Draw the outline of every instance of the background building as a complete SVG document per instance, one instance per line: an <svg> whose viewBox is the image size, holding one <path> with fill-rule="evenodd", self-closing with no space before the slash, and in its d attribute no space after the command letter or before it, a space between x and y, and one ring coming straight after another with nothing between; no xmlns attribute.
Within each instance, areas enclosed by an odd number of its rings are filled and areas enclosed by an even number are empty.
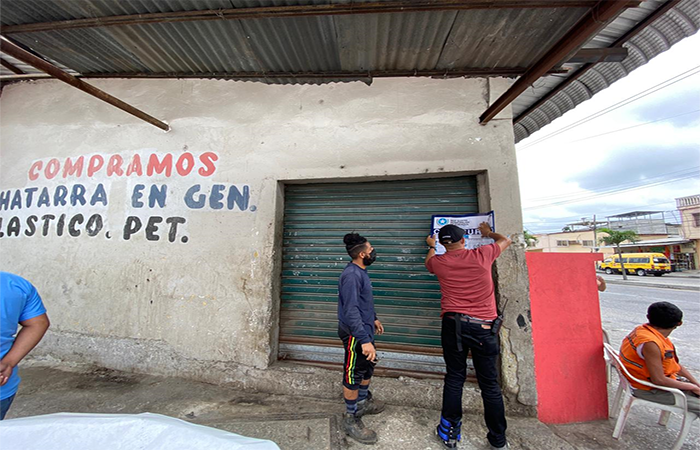
<svg viewBox="0 0 700 450"><path fill-rule="evenodd" d="M682 225L682 236L684 241L673 245L671 255L677 260L685 263L683 265L690 269L700 269L700 258L699 254L700 244L700 195L694 195L676 199L676 205L681 217Z"/></svg>
<svg viewBox="0 0 700 450"><path fill-rule="evenodd" d="M596 242L596 236L599 240L601 234L590 230L580 229L582 230L565 231L554 233L540 234L534 235L537 239L537 244L527 248L527 251L544 252L577 253L588 253L599 252L607 254L612 252L604 248L601 248L601 244Z"/></svg>
<svg viewBox="0 0 700 450"><path fill-rule="evenodd" d="M614 248L603 245L600 240L605 233L599 231L602 227L620 231L630 230L636 232L640 241L647 241L671 238L676 239L681 238L681 225L667 222L663 212L647 211L637 211L609 217L604 221L583 220L566 225L561 232L541 234L536 235L538 241L534 246L528 247L526 251L570 253L584 253L599 252L606 255L614 253Z"/></svg>
<svg viewBox="0 0 700 450"><path fill-rule="evenodd" d="M618 231L633 231L640 235L680 236L681 236L681 224L669 223L664 212L660 211L634 211L622 214L607 217L607 223L605 227Z"/></svg>

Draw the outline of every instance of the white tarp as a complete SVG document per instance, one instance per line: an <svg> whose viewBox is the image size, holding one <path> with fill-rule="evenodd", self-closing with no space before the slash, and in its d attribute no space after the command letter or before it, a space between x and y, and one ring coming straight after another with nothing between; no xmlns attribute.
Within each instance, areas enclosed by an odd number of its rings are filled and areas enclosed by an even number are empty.
<svg viewBox="0 0 700 450"><path fill-rule="evenodd" d="M124 414L97 414L60 413L0 421L0 449L5 450L129 450L175 450L179 449L236 450L279 450L278 446L270 441L251 438L157 414L146 413L134 415Z"/></svg>

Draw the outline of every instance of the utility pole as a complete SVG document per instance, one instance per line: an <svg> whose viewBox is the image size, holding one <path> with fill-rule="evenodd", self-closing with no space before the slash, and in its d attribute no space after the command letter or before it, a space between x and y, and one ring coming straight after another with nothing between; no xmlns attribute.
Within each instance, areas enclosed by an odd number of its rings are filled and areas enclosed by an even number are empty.
<svg viewBox="0 0 700 450"><path fill-rule="evenodd" d="M594 244L594 252L597 252L598 248L597 233L597 227L596 216L594 213L593 218L593 224Z"/></svg>

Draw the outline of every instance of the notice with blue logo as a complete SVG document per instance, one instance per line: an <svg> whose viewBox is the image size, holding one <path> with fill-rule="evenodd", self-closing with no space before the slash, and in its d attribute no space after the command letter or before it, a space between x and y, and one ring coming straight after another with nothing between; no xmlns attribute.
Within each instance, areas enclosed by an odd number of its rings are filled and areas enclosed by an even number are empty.
<svg viewBox="0 0 700 450"><path fill-rule="evenodd" d="M475 249L481 246L490 244L495 242L492 238L483 238L478 226L483 222L487 222L493 231L495 231L495 222L494 211L483 214L447 215L432 215L432 233L437 239L437 234L442 227L449 224L455 225L465 230L465 249ZM443 254L447 250L438 242L436 242L436 254Z"/></svg>

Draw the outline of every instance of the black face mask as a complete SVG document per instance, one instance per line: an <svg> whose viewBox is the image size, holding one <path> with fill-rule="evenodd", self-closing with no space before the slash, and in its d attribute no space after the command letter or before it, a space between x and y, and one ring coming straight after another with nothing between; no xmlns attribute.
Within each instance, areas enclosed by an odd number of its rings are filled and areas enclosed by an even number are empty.
<svg viewBox="0 0 700 450"><path fill-rule="evenodd" d="M376 253L376 249L373 249L369 255L363 258L363 265L368 266L375 262L377 257Z"/></svg>

